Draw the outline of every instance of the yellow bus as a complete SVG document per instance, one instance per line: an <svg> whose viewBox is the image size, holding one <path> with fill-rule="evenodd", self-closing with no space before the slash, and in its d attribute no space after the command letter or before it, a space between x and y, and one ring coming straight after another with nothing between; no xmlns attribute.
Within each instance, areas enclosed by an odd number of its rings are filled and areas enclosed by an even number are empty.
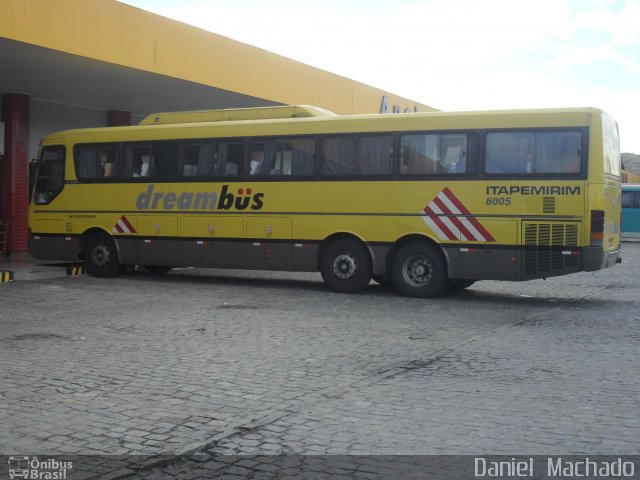
<svg viewBox="0 0 640 480"><path fill-rule="evenodd" d="M30 208L30 251L36 259L85 261L90 274L101 277L116 276L125 265L140 265L155 273L186 266L320 272L327 286L337 292L358 292L374 281L393 283L405 296L430 297L486 279L519 281L608 268L620 261L620 157L617 124L605 112L592 108L464 112L443 112L339 116L315 107L295 106L153 114L135 126L69 130L44 137Z"/></svg>

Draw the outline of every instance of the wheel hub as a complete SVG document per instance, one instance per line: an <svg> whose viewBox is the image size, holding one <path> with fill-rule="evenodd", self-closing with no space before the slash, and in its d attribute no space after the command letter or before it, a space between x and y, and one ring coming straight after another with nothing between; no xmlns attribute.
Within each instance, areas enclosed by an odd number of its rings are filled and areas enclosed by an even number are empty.
<svg viewBox="0 0 640 480"><path fill-rule="evenodd" d="M358 264L356 258L350 254L347 253L336 256L333 262L333 271L336 277L343 280L346 280L353 277L357 273L358 269Z"/></svg>
<svg viewBox="0 0 640 480"><path fill-rule="evenodd" d="M106 265L110 259L110 254L109 250L106 246L102 245L98 245L93 249L92 254L92 260L95 265L102 266Z"/></svg>
<svg viewBox="0 0 640 480"><path fill-rule="evenodd" d="M425 257L418 255L414 255L405 260L403 271L403 275L406 282L414 287L421 287L429 283L433 274L433 268L430 261Z"/></svg>

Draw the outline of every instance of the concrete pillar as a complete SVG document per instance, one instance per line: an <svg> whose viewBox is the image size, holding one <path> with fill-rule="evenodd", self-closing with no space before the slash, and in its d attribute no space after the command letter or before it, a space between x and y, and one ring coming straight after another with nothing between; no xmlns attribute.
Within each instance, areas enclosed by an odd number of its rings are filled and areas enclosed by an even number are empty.
<svg viewBox="0 0 640 480"><path fill-rule="evenodd" d="M108 112L108 126L131 126L131 112L125 111L112 110Z"/></svg>
<svg viewBox="0 0 640 480"><path fill-rule="evenodd" d="M9 251L26 251L28 240L28 222L27 218L28 208L28 194L29 180L28 175L29 137L30 95L15 93L4 93L2 97L2 113L1 118L5 125L5 154L0 160L0 216L8 216L11 220L8 245Z"/></svg>

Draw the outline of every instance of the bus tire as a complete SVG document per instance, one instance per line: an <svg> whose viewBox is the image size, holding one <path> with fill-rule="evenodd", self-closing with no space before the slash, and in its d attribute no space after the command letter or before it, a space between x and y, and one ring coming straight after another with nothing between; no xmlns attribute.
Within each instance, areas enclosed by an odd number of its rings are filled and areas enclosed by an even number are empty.
<svg viewBox="0 0 640 480"><path fill-rule="evenodd" d="M106 234L100 233L93 236L88 240L85 255L85 260L88 273L97 277L113 277L119 274L121 270L121 266L118 259L118 255L115 243L111 237Z"/></svg>
<svg viewBox="0 0 640 480"><path fill-rule="evenodd" d="M442 254L429 244L423 243L411 243L401 248L393 259L392 270L392 279L397 289L405 295L413 297L424 298L436 296L446 291L450 284L447 274L446 262Z"/></svg>
<svg viewBox="0 0 640 480"><path fill-rule="evenodd" d="M323 252L321 260L321 274L326 285L331 289L337 292L346 293L353 293L361 291L368 285L372 277L372 264L371 257L367 248L361 243L353 239L341 239L331 243Z"/></svg>

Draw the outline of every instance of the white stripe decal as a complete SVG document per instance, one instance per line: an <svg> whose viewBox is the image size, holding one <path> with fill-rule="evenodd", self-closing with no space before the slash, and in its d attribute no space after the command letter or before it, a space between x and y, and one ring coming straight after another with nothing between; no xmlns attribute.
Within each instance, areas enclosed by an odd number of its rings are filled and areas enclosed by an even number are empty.
<svg viewBox="0 0 640 480"><path fill-rule="evenodd" d="M451 240L482 241L486 242L495 241L490 234L475 217L469 215L469 211L449 189L446 188L439 192L433 200L428 203L423 212L426 216L422 217L425 222L441 240ZM442 229L447 229L452 233L450 234ZM460 210L464 208L464 212Z"/></svg>
<svg viewBox="0 0 640 480"><path fill-rule="evenodd" d="M436 234L441 240L445 240L449 239L447 237L432 219L427 215L422 217L425 222ZM425 213L423 210L421 213Z"/></svg>

